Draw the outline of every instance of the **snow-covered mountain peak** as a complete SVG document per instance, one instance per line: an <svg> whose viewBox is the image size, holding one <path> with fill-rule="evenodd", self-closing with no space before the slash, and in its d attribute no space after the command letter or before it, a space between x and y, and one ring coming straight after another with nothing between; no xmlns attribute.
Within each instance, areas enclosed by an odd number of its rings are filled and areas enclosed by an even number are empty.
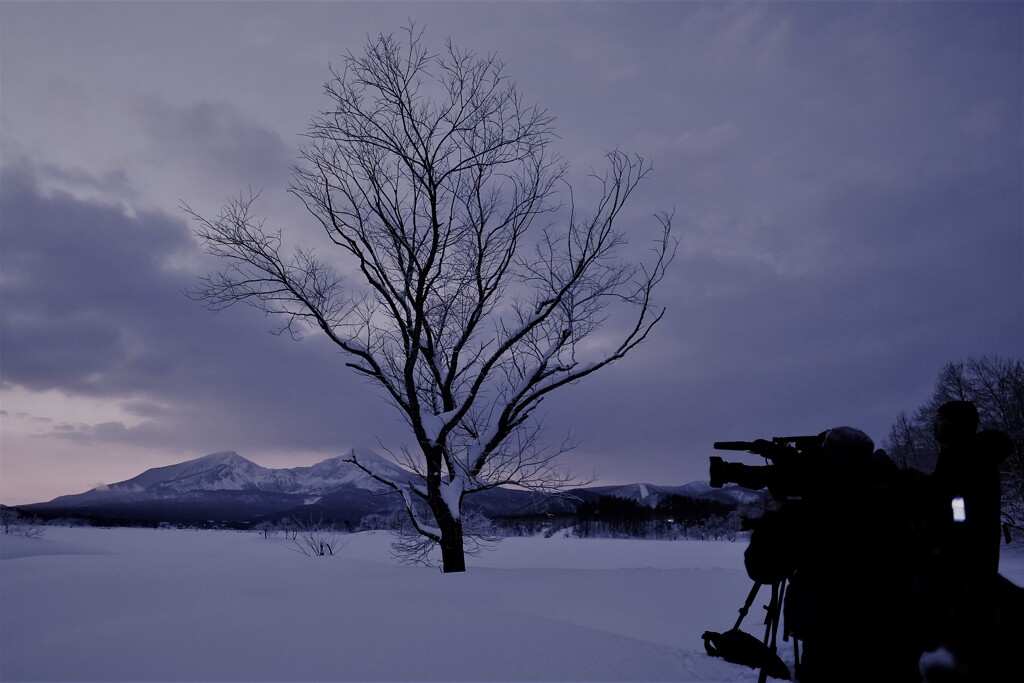
<svg viewBox="0 0 1024 683"><path fill-rule="evenodd" d="M143 496L163 497L207 491L244 491L321 496L343 487L380 491L382 485L350 462L346 462L355 452L360 463L381 476L397 481L408 481L410 473L370 450L360 447L347 454L330 458L311 466L278 469L262 467L233 451L220 451L173 465L149 469L134 478L91 491L84 495L106 499L127 495L136 498Z"/></svg>
<svg viewBox="0 0 1024 683"><path fill-rule="evenodd" d="M344 455L335 456L308 467L299 467L276 471L282 474L288 473L294 480L297 492L321 494L342 486L352 486L363 489L379 490L384 486L349 461L354 455L359 463L377 475L396 482L409 481L410 473L388 460L368 449L357 448Z"/></svg>
<svg viewBox="0 0 1024 683"><path fill-rule="evenodd" d="M263 488L259 485L271 470L264 468L232 451L222 451L174 465L151 469L136 477L120 484L115 484L113 488L125 488L140 489L161 492L184 492L198 490L241 490Z"/></svg>
<svg viewBox="0 0 1024 683"><path fill-rule="evenodd" d="M233 451L222 451L206 455L187 462L200 463L204 463L212 465L229 464L243 464L241 463L256 464Z"/></svg>
<svg viewBox="0 0 1024 683"><path fill-rule="evenodd" d="M386 458L367 448L357 447L351 450L349 454L344 458L350 458L355 457L359 463L376 474L389 478L401 480L405 480L409 475L408 471L402 468L389 458Z"/></svg>

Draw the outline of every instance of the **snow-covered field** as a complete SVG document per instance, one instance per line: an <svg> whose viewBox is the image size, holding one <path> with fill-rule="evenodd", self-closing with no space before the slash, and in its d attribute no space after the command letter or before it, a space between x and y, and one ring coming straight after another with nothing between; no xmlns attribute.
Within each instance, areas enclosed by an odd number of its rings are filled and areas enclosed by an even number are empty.
<svg viewBox="0 0 1024 683"><path fill-rule="evenodd" d="M756 681L757 672L706 656L701 639L703 630L728 630L751 585L742 567L743 542L684 542L555 538L508 538L493 551L470 560L467 574L443 575L435 568L405 567L392 560L387 533L353 534L336 557L308 557L288 550L284 538L225 531L51 528L41 538L0 537L0 681ZM1002 573L1021 586L1024 581L1024 555L1017 551L1003 556ZM753 610L743 628L758 635L763 633ZM791 645L782 643L782 658L792 661Z"/></svg>

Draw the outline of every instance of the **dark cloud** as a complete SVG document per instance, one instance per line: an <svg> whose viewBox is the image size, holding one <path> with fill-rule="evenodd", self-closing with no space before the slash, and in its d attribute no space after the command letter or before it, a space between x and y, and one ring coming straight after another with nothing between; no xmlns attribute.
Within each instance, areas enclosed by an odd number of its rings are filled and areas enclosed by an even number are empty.
<svg viewBox="0 0 1024 683"><path fill-rule="evenodd" d="M117 423L66 426L54 433L77 442L104 441L208 450L221 443L234 448L315 449L330 453L355 438L372 444L375 427L389 428L373 401L365 398L366 387L345 374L338 355L317 339L300 343L267 334L273 322L245 308L212 315L183 294L194 284L195 273L172 264L195 261L197 249L185 220L158 213L126 214L121 208L78 199L62 192L42 193L28 168L6 167L2 179L3 266L2 361L0 368L3 384L38 391L55 390L71 396L89 396L120 401L125 411L145 420L135 427Z"/></svg>
<svg viewBox="0 0 1024 683"><path fill-rule="evenodd" d="M124 376L160 372L166 360L152 356L141 337L152 311L166 310L180 277L171 272L166 261L192 245L182 225L157 214L144 214L131 219L118 208L77 200L61 191L43 197L29 173L5 167L2 184L4 295L3 329L5 361L4 380L38 390L58 388L81 393L112 394L133 388L125 385Z"/></svg>

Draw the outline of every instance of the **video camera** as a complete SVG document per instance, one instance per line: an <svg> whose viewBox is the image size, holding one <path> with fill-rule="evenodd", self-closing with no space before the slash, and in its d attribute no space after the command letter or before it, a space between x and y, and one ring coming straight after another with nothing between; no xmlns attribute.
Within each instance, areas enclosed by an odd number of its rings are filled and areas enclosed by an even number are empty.
<svg viewBox="0 0 1024 683"><path fill-rule="evenodd" d="M744 519L744 528L754 531L744 555L744 565L754 584L732 629L723 633L705 632L703 636L707 653L730 661L761 669L759 680L764 682L768 676L790 680L790 671L777 653L777 641L787 584L792 578L800 562L805 496L820 487L823 470L825 438L828 432L815 435L777 437L752 441L723 441L713 443L716 450L743 451L763 457L769 464L757 466L725 461L722 457L710 456L710 485L718 489L730 482L752 490L767 489L780 505L754 519ZM771 586L771 599L766 608L766 629L763 641L738 629L763 585ZM782 636L788 640L789 629Z"/></svg>
<svg viewBox="0 0 1024 683"><path fill-rule="evenodd" d="M727 483L735 483L745 488L756 490L766 488L778 499L803 496L810 488L814 479L813 471L819 463L827 431L817 435L777 437L752 441L723 441L713 443L716 450L744 451L763 457L772 464L757 466L728 462L717 456L710 456L710 486L720 488Z"/></svg>

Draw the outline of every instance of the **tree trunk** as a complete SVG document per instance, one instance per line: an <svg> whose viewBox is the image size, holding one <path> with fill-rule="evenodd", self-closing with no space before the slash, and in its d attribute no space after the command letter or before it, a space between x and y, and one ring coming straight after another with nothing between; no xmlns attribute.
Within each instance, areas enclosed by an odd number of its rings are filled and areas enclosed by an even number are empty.
<svg viewBox="0 0 1024 683"><path fill-rule="evenodd" d="M440 544L442 556L442 571L445 573L464 572L466 568L461 520L453 520L453 528L442 528L442 538Z"/></svg>
<svg viewBox="0 0 1024 683"><path fill-rule="evenodd" d="M447 573L462 572L466 570L462 523L461 516L455 516L441 493L442 469L442 451L434 445L423 448L427 463L427 501L441 534L440 546L442 555L442 572ZM461 512L461 499L458 507Z"/></svg>
<svg viewBox="0 0 1024 683"><path fill-rule="evenodd" d="M446 502L438 495L436 500L430 500L430 506L441 533L440 547L442 556L442 570L445 573L462 572L466 571L462 520L453 515Z"/></svg>
<svg viewBox="0 0 1024 683"><path fill-rule="evenodd" d="M438 493L437 498L431 501L431 506L436 521L441 532L440 546L442 557L442 570L445 573L462 572L466 571L462 521L460 517L455 517L447 504Z"/></svg>

